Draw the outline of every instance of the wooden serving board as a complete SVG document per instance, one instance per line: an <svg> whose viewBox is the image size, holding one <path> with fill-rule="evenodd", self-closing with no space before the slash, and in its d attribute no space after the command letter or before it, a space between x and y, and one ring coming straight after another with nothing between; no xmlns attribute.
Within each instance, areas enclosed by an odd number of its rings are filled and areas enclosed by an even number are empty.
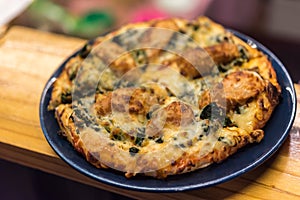
<svg viewBox="0 0 300 200"><path fill-rule="evenodd" d="M0 34L0 131L0 158L64 177L73 180L106 190L114 192L134 198L143 199L152 199L156 198L171 199L292 199L300 199L300 110L298 110L295 122L289 136L283 145L275 155L265 163L256 169L228 182L213 187L202 189L178 193L148 193L132 191L118 188L97 182L79 173L70 167L55 154L47 142L41 130L39 119L39 105L41 94L46 82L52 74L65 59L84 44L86 41L81 39L47 33L23 27L15 26ZM300 93L300 85L294 85L299 95ZM297 98L298 108L300 108L300 98Z"/></svg>

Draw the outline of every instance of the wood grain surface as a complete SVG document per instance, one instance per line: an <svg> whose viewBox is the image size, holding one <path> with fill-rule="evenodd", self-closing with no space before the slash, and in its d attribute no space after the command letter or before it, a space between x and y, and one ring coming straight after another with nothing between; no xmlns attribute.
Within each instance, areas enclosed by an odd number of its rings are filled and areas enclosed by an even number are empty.
<svg viewBox="0 0 300 200"><path fill-rule="evenodd" d="M295 122L290 134L284 144L277 153L261 166L231 181L212 187L198 190L176 193L149 193L139 192L121 189L103 184L89 178L81 174L70 167L55 154L45 139L40 127L38 111L41 94L46 82L51 75L64 60L71 54L83 45L85 40L47 33L23 27L16 26L9 29L4 34L0 35L0 130L0 157L7 160L80 182L96 187L138 199L152 199L156 198L171 199L300 199L300 109L298 110ZM300 85L295 85L296 90L300 93ZM300 99L298 98L298 108L300 108Z"/></svg>

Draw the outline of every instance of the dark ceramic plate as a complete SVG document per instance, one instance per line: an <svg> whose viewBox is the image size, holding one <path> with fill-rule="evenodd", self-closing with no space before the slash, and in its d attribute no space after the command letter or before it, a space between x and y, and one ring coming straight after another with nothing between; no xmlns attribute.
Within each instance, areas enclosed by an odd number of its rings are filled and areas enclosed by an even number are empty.
<svg viewBox="0 0 300 200"><path fill-rule="evenodd" d="M296 106L294 87L290 77L284 66L274 54L265 47L256 41L236 31L231 31L238 37L242 39L251 45L256 45L258 49L265 53L271 61L276 71L279 82L282 88L282 98L280 103L276 108L271 118L265 127L265 138L258 144L249 145L236 153L220 164L214 164L206 168L195 171L187 174L171 176L164 180L157 180L150 177L143 177L139 176L129 179L125 178L123 173L119 173L113 170L97 169L86 161L81 155L77 153L69 143L57 134L59 127L54 117L53 111L47 111L47 106L49 102L53 83L55 79L61 72L64 66L69 59L78 53L78 52L65 61L51 77L46 85L41 98L40 107L40 123L45 136L51 146L58 155L68 164L83 174L101 182L115 186L135 190L153 192L173 192L196 189L212 186L230 180L247 172L253 169L261 164L274 154L283 143L287 137L295 116Z"/></svg>

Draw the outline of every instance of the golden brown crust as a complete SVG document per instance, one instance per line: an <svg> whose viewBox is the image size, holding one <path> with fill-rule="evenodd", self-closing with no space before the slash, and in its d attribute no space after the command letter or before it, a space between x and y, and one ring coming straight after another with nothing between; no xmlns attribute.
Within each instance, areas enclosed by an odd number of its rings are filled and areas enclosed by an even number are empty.
<svg viewBox="0 0 300 200"><path fill-rule="evenodd" d="M147 22L127 25L116 31L95 40L93 44L88 45L76 56L68 61L64 69L53 85L52 97L47 109L55 111L55 115L63 135L90 163L99 168L111 168L124 172L126 177L142 174L159 178L164 178L170 175L185 173L205 167L213 163L220 163L239 149L254 142L260 142L265 134L262 129L270 118L279 100L281 89L272 65L265 55L236 37L221 26L204 17L191 21L179 19L154 20ZM179 36L172 31L189 36L191 40L186 40L185 47L180 50L181 55L164 50L177 44L173 41ZM144 48L127 52L130 48L138 43L158 49ZM133 32L134 28L146 28L148 27L160 28L159 30L147 29L143 32ZM99 77L97 71L99 66L108 66ZM93 88L93 94L85 93L86 88ZM104 42L106 48L100 48ZM159 66L150 67L153 63ZM83 92L77 98L78 92Z"/></svg>
<svg viewBox="0 0 300 200"><path fill-rule="evenodd" d="M230 105L234 105L239 104L241 105L251 98L255 98L264 88L264 84L265 85L263 81L258 74L252 72L244 71L237 71L226 75L222 81L222 83L224 91L225 98L228 104Z"/></svg>
<svg viewBox="0 0 300 200"><path fill-rule="evenodd" d="M95 109L97 113L98 116L103 116L107 115L111 113L111 105L112 93L110 92L106 94L97 94L96 97Z"/></svg>
<svg viewBox="0 0 300 200"><path fill-rule="evenodd" d="M222 43L204 48L213 59L216 64L220 64L225 63L225 64L229 62L238 57L239 57L239 51L236 45L231 43L226 42L222 42Z"/></svg>
<svg viewBox="0 0 300 200"><path fill-rule="evenodd" d="M235 127L229 127L231 128L226 128L222 130L219 134L220 141L217 141L214 147L211 152L204 156L201 156L201 152L193 152L189 154L187 153L182 157L177 160L172 161L171 165L159 170L156 172L152 172L147 175L154 176L160 178L165 178L169 175L175 174L179 174L188 172L193 171L196 169L202 168L207 166L214 162L219 163L225 160L229 156L236 152L240 148L241 148L250 143L256 142L260 142L264 135L264 131L255 131L250 134L243 130ZM229 133L231 137L226 137Z"/></svg>

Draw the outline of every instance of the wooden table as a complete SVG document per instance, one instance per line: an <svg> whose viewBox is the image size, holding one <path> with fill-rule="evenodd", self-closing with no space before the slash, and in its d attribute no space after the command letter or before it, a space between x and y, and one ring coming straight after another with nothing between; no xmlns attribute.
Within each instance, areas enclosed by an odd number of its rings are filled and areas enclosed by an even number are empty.
<svg viewBox="0 0 300 200"><path fill-rule="evenodd" d="M100 183L85 176L76 171L69 166L56 155L47 142L42 132L39 121L39 103L41 94L46 82L50 76L56 69L68 56L85 43L85 40L42 32L28 28L15 26L0 34L0 129L0 158L64 177L73 180L106 190L115 192L130 197L142 199L152 199L156 198L171 199L280 199L300 199L300 111L298 110L297 116L292 130L284 144L274 156L265 163L256 169L228 182L209 188L178 193L145 193L121 189ZM300 92L300 86L295 85L296 89ZM298 97L298 104L300 100Z"/></svg>

